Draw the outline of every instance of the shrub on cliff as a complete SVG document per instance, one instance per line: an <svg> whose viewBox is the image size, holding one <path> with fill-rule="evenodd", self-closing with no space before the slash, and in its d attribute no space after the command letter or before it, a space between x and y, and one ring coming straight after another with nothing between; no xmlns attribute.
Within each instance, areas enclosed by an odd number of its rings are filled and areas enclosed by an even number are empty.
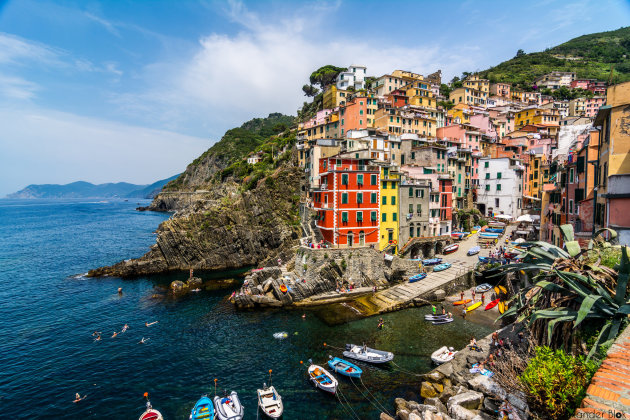
<svg viewBox="0 0 630 420"><path fill-rule="evenodd" d="M591 378L598 368L598 363L593 360L587 361L581 356L574 356L561 350L553 350L546 346L535 348L535 356L529 360L529 364L520 377L520 380L524 386L527 393L530 404L542 418L559 419L567 419L571 417L584 397Z"/></svg>

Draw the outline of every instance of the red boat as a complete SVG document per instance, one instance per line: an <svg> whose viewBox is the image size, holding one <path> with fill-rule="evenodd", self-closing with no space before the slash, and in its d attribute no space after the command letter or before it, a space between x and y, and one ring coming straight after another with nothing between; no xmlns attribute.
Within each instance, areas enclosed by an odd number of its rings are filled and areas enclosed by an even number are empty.
<svg viewBox="0 0 630 420"><path fill-rule="evenodd" d="M443 250L443 254L448 254L457 251L459 247L459 244L453 244L449 246L448 246Z"/></svg>
<svg viewBox="0 0 630 420"><path fill-rule="evenodd" d="M500 302L500 299L496 299L488 303L485 307L485 309L486 311L493 308L494 307Z"/></svg>

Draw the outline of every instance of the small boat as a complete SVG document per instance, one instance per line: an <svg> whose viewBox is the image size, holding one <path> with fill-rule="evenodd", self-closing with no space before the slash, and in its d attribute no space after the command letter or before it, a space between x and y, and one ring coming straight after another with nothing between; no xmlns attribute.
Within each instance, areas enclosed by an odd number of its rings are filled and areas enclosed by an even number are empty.
<svg viewBox="0 0 630 420"><path fill-rule="evenodd" d="M487 283L485 283L478 285L475 289L475 291L478 293L484 293L492 289L492 287L491 285Z"/></svg>
<svg viewBox="0 0 630 420"><path fill-rule="evenodd" d="M322 367L317 365L311 364L308 369L309 378L317 388L319 388L327 392L334 394L336 391L338 384L337 380L327 371Z"/></svg>
<svg viewBox="0 0 630 420"><path fill-rule="evenodd" d="M271 418L280 418L283 413L283 405L281 397L273 386L266 387L266 384L263 384L263 389L257 389L258 401L258 405L265 415Z"/></svg>
<svg viewBox="0 0 630 420"><path fill-rule="evenodd" d="M452 232L451 235L452 238L459 239L461 239L466 235L462 232Z"/></svg>
<svg viewBox="0 0 630 420"><path fill-rule="evenodd" d="M495 294L499 295L501 292L501 291L498 286L495 286L493 290L494 290Z"/></svg>
<svg viewBox="0 0 630 420"><path fill-rule="evenodd" d="M213 420L215 415L213 403L207 395L203 395L196 403L191 412L189 419L192 420Z"/></svg>
<svg viewBox="0 0 630 420"><path fill-rule="evenodd" d="M147 398L146 409L141 415L138 420L163 420L163 417L161 413L157 410L153 409L152 404L151 406L150 400L149 402Z"/></svg>
<svg viewBox="0 0 630 420"><path fill-rule="evenodd" d="M328 362L328 364L332 370L345 376L358 378L362 375L362 370L357 366L349 362L344 360L337 357L331 358Z"/></svg>
<svg viewBox="0 0 630 420"><path fill-rule="evenodd" d="M485 232L494 233L503 233L504 229L500 228L487 228Z"/></svg>
<svg viewBox="0 0 630 420"><path fill-rule="evenodd" d="M451 264L449 263L443 263L434 267L433 271L435 271L437 272L445 270L451 267Z"/></svg>
<svg viewBox="0 0 630 420"><path fill-rule="evenodd" d="M346 344L346 351L343 352L344 357L350 358L366 362L378 364L390 362L394 357L393 353L374 349L370 348L366 346L362 346L351 344Z"/></svg>
<svg viewBox="0 0 630 420"><path fill-rule="evenodd" d="M481 306L482 303L481 302L477 302L473 304L466 308L466 311L469 312L474 310L480 306Z"/></svg>
<svg viewBox="0 0 630 420"><path fill-rule="evenodd" d="M433 259L428 259L422 260L422 264L425 266L428 266L440 264L442 262L442 258L431 258Z"/></svg>
<svg viewBox="0 0 630 420"><path fill-rule="evenodd" d="M486 311L491 309L497 305L500 301L500 299L496 299L488 303L485 307L485 309Z"/></svg>
<svg viewBox="0 0 630 420"><path fill-rule="evenodd" d="M442 364L449 361L453 359L454 355L458 352L451 348L444 346L432 353L431 357L432 361L438 365Z"/></svg>
<svg viewBox="0 0 630 420"><path fill-rule="evenodd" d="M454 319L452 318L445 318L445 319L433 321L432 324L435 325L445 324L448 323L453 322Z"/></svg>
<svg viewBox="0 0 630 420"><path fill-rule="evenodd" d="M459 244L453 244L449 246L448 246L443 249L443 253L446 254L454 252L458 250L459 246Z"/></svg>
<svg viewBox="0 0 630 420"><path fill-rule="evenodd" d="M480 230L481 228L481 226L477 225L478 226L473 226L472 230L473 232L474 233Z"/></svg>
<svg viewBox="0 0 630 420"><path fill-rule="evenodd" d="M496 287L500 288L499 289L503 294L507 294L507 290L504 286L500 285Z"/></svg>
<svg viewBox="0 0 630 420"><path fill-rule="evenodd" d="M479 235L480 238L493 239L495 239L499 237L499 233L493 233L481 232Z"/></svg>
<svg viewBox="0 0 630 420"><path fill-rule="evenodd" d="M242 420L244 413L244 409L239 400L236 392L232 391L230 395L222 397L216 396L213 398L217 419L220 420Z"/></svg>
<svg viewBox="0 0 630 420"><path fill-rule="evenodd" d="M454 306L463 305L468 303L472 301L471 299L463 299L465 300L461 300L453 302L453 304Z"/></svg>
<svg viewBox="0 0 630 420"><path fill-rule="evenodd" d="M475 255L479 253L481 248L479 247L481 246L476 246L471 248L467 251L467 255L470 256Z"/></svg>
<svg viewBox="0 0 630 420"><path fill-rule="evenodd" d="M282 284L279 288L282 293L286 293L288 290L286 285Z"/></svg>
<svg viewBox="0 0 630 420"><path fill-rule="evenodd" d="M448 318L448 316L447 314L443 315L439 314L441 315L425 315L425 321L435 321L442 320Z"/></svg>
<svg viewBox="0 0 630 420"><path fill-rule="evenodd" d="M284 339L288 337L288 333L283 331L284 332L278 332L273 334L273 337L276 339Z"/></svg>
<svg viewBox="0 0 630 420"><path fill-rule="evenodd" d="M427 277L427 273L420 273L409 278L409 283L413 283L423 279Z"/></svg>
<svg viewBox="0 0 630 420"><path fill-rule="evenodd" d="M498 304L498 309L501 314L503 314L507 308L507 304L503 303L505 302L500 301Z"/></svg>

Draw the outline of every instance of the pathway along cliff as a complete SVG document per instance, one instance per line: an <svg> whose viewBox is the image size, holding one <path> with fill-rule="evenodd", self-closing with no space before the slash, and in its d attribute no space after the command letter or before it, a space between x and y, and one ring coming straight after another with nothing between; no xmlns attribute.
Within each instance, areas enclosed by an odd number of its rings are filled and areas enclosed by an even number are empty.
<svg viewBox="0 0 630 420"><path fill-rule="evenodd" d="M181 176L167 185L146 210L177 211L158 227L156 242L144 256L89 271L91 277L109 276L128 277L189 269L206 270L223 270L258 265L293 248L301 235L299 209L303 173L297 166L297 158L293 151L294 134L287 130L280 134L254 140L244 135L237 138L226 136L191 164ZM264 159L257 165L244 165L243 156L259 149ZM226 142L232 147L244 139L251 142L238 153L232 152L229 159L225 157ZM270 116L253 131L257 133L278 118Z"/></svg>

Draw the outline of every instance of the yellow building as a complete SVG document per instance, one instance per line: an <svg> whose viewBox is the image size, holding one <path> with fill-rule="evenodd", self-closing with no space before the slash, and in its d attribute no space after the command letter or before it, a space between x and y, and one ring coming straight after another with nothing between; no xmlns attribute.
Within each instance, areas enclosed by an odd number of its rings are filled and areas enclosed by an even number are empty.
<svg viewBox="0 0 630 420"><path fill-rule="evenodd" d="M457 103L454 107L447 111L447 114L453 118L453 122L458 116L460 119L460 124L470 124L470 117L473 113L468 105L461 103Z"/></svg>
<svg viewBox="0 0 630 420"><path fill-rule="evenodd" d="M436 109L437 104L430 86L427 82L415 82L406 87L406 95L409 99L408 103L411 105L420 106L427 108Z"/></svg>
<svg viewBox="0 0 630 420"><path fill-rule="evenodd" d="M488 97L488 93L476 89L465 87L460 87L462 88L457 88L450 92L449 97L449 101L455 104L459 104L462 103L468 105L476 105L483 106L486 104Z"/></svg>
<svg viewBox="0 0 630 420"><path fill-rule="evenodd" d="M559 121L560 117L558 109L549 109L534 107L529 107L515 113L515 129L521 128L527 125L534 124L548 125L555 126L559 126Z"/></svg>
<svg viewBox="0 0 630 420"><path fill-rule="evenodd" d="M394 253L397 249L398 236L399 228L399 193L400 173L393 170L393 166L381 166L380 198L381 196L380 209L381 216L379 248L380 252L392 244Z"/></svg>
<svg viewBox="0 0 630 420"><path fill-rule="evenodd" d="M476 75L472 75L468 77L463 81L463 87L468 88L484 93L486 98L489 96L490 89L490 85L489 80L485 79L481 79Z"/></svg>
<svg viewBox="0 0 630 420"><path fill-rule="evenodd" d="M326 88L323 94L323 109L333 109L339 106L345 105L347 96L349 95L349 91L338 89L334 83Z"/></svg>

